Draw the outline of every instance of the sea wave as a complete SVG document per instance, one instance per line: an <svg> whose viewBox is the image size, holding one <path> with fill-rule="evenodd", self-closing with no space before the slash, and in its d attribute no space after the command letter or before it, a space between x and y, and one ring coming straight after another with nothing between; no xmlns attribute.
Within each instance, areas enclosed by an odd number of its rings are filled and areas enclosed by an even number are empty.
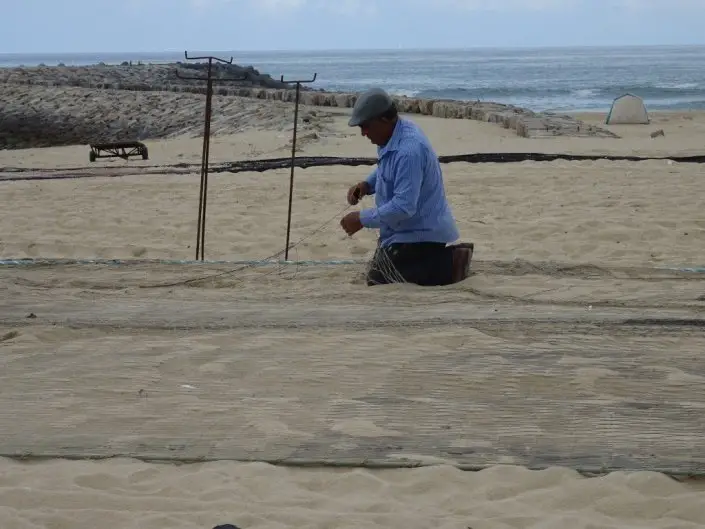
<svg viewBox="0 0 705 529"><path fill-rule="evenodd" d="M688 83L679 87L673 86L639 85L631 84L584 88L564 87L534 86L530 87L522 86L467 87L455 86L415 91L410 86L409 91L414 92L416 97L425 98L450 98L467 100L510 97L541 97L548 98L569 96L573 98L592 99L613 99L627 93L633 94L646 99L670 99L675 97L682 98L705 98L705 86L701 86L694 83Z"/></svg>
<svg viewBox="0 0 705 529"><path fill-rule="evenodd" d="M642 85L628 84L585 88L536 86L532 87L511 86L479 87L462 87L454 86L414 91L408 90L416 97L427 99L441 99L467 101L496 101L531 108L538 111L552 110L595 109L608 109L616 97L626 94L633 94L643 98L648 108L655 109L677 109L685 108L700 109L705 108L705 87L692 83L684 83L682 87L670 86Z"/></svg>

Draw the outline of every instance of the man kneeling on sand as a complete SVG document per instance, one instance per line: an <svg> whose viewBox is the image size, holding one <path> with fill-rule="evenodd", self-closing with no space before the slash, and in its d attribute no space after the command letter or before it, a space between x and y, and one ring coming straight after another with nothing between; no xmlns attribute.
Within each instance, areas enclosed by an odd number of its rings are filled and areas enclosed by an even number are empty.
<svg viewBox="0 0 705 529"><path fill-rule="evenodd" d="M427 137L415 123L399 117L394 102L385 91L375 88L361 95L354 106L349 125L360 127L362 134L378 147L378 167L364 180L350 187L347 198L349 204L356 205L363 196L375 195L376 207L348 213L339 223L350 237L363 228L379 229L379 242L367 276L367 285L404 282L427 286L447 285L461 281L468 276L473 250L473 243L449 245L460 237L445 193L442 172L438 158Z"/></svg>

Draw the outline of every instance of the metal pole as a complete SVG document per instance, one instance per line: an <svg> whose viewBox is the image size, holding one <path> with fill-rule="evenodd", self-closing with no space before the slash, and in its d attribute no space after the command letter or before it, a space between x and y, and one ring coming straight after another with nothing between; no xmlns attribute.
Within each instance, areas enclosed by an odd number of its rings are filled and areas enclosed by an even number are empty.
<svg viewBox="0 0 705 529"><path fill-rule="evenodd" d="M290 179L288 205L288 212L286 233L285 254L284 260L288 261L289 246L290 240L291 221L293 198L294 172L295 156L297 132L298 110L300 91L300 84L296 82L295 111L292 144Z"/></svg>
<svg viewBox="0 0 705 529"><path fill-rule="evenodd" d="M208 63L207 78L195 76L183 76L176 70L176 76L181 79L190 80L207 81L206 96L206 104L204 120L204 135L203 139L199 195L199 205L197 227L196 260L205 260L205 227L207 200L207 194L209 163L210 137L212 110L213 81L213 60L227 64L232 64L233 58L228 61L211 56L203 57L189 57L187 52L184 53L187 60L196 60L207 59ZM246 72L243 77L233 78L219 78L218 81L240 81L248 79L248 75Z"/></svg>
<svg viewBox="0 0 705 529"><path fill-rule="evenodd" d="M196 260L203 259L202 254L201 237L204 221L204 214L205 168L205 164L209 134L208 126L209 118L209 103L207 94L206 99L206 108L204 118L204 129L200 177L199 200L197 226ZM210 85L211 79L212 60L209 57L208 64L208 85Z"/></svg>
<svg viewBox="0 0 705 529"><path fill-rule="evenodd" d="M281 82L286 83L295 83L296 87L295 98L295 104L294 123L292 140L291 167L289 188L288 207L286 236L284 261L288 261L290 238L293 197L294 176L295 168L296 144L297 135L298 113L300 97L300 88L302 83L313 83L316 79L317 75L315 72L311 80L295 80L285 81L283 74L281 77Z"/></svg>
<svg viewBox="0 0 705 529"><path fill-rule="evenodd" d="M213 82L210 76L210 66L209 68L209 78L207 84L206 109L207 116L206 119L206 129L204 135L209 140L205 144L204 148L203 179L203 206L201 228L201 260L205 260L204 253L205 246L207 197L208 189L208 180L209 160L211 119L212 115L212 100Z"/></svg>

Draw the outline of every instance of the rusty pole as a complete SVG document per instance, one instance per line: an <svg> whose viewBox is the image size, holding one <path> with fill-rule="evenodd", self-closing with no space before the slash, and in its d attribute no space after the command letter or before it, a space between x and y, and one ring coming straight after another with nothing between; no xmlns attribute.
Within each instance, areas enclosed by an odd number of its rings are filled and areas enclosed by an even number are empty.
<svg viewBox="0 0 705 529"><path fill-rule="evenodd" d="M229 61L212 56L196 57L189 57L188 52L184 52L186 60L208 60L207 78L195 76L187 76L181 75L177 69L175 73L178 78L186 80L198 80L207 82L203 140L200 180L198 219L197 226L196 260L204 260L205 242L205 229L207 197L211 119L212 115L213 77L213 62L215 61L227 64L232 64L233 57ZM233 78L217 78L217 81L240 81L248 79L247 72L243 77Z"/></svg>
<svg viewBox="0 0 705 529"><path fill-rule="evenodd" d="M286 235L285 250L285 261L288 261L288 257L290 237L293 196L294 175L296 148L298 113L300 94L300 88L302 83L313 83L318 75L314 73L313 78L306 80L285 80L283 74L281 77L281 83L296 84L294 124L292 142L291 165L288 205L288 211Z"/></svg>

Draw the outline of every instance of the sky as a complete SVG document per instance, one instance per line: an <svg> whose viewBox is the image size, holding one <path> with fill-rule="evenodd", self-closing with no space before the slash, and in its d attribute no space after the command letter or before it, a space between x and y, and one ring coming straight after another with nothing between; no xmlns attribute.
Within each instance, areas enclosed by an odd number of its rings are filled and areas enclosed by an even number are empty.
<svg viewBox="0 0 705 529"><path fill-rule="evenodd" d="M116 52L300 50L500 47L705 44L705 0L342 0L1 0L2 6L3 30L0 34L0 53L35 53Z"/></svg>

